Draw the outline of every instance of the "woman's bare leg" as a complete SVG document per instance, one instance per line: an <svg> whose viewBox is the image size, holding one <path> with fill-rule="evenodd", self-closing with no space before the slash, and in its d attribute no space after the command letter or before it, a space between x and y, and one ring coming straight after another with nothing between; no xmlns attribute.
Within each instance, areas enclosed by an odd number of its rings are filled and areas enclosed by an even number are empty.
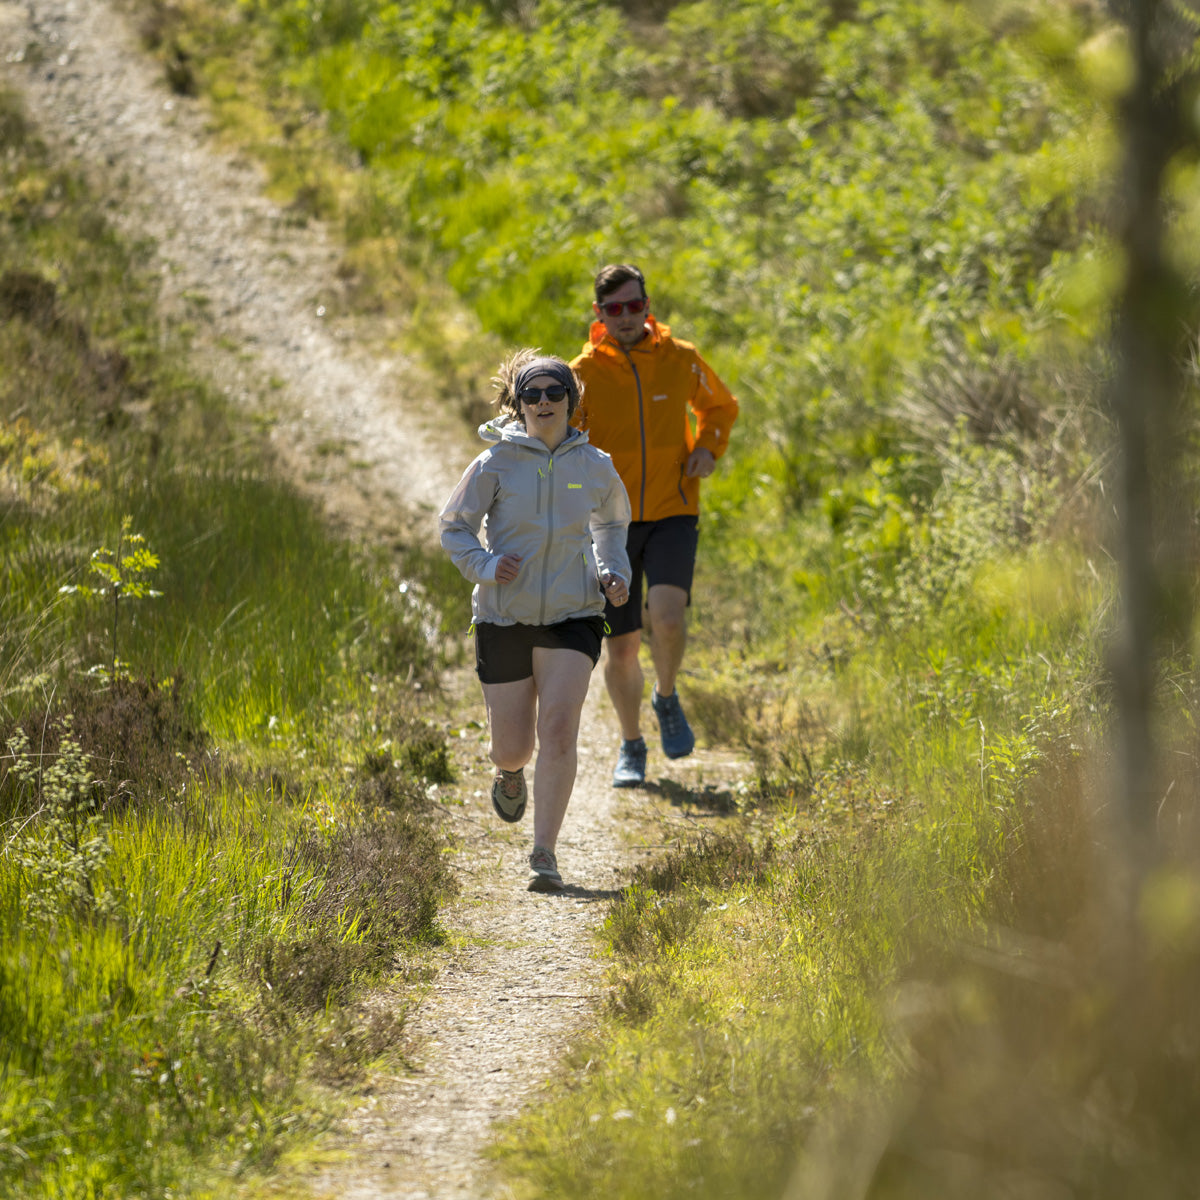
<svg viewBox="0 0 1200 1200"><path fill-rule="evenodd" d="M490 736L489 754L493 762L502 769L516 771L524 767L532 758L535 742L535 723L537 694L533 676L523 680L498 684L482 684L487 711Z"/></svg>
<svg viewBox="0 0 1200 1200"><path fill-rule="evenodd" d="M537 694L537 731L538 751L534 782L534 843L553 851L569 802L577 770L577 745L581 713L594 665L587 655L572 649L536 647L533 652L534 681Z"/></svg>

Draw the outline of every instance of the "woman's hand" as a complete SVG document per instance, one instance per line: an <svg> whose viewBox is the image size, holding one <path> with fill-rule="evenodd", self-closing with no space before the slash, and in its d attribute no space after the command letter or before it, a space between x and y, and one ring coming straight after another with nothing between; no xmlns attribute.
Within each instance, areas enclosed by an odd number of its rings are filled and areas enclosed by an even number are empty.
<svg viewBox="0 0 1200 1200"><path fill-rule="evenodd" d="M621 578L611 574L606 574L602 579L602 587L608 601L617 607L623 606L629 599L628 586Z"/></svg>
<svg viewBox="0 0 1200 1200"><path fill-rule="evenodd" d="M519 555L508 554L501 557L497 565L495 580L500 583L509 583L516 579L522 559Z"/></svg>

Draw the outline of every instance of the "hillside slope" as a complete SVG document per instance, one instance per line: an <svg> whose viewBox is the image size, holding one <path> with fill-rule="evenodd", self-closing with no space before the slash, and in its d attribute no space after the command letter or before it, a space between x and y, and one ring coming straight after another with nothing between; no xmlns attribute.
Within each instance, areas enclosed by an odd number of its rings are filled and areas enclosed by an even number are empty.
<svg viewBox="0 0 1200 1200"><path fill-rule="evenodd" d="M131 239L151 238L158 246L164 305L199 325L199 348L214 378L255 412L275 422L273 439L305 484L321 493L334 514L379 528L409 512L426 515L437 508L470 457L459 430L422 405L420 373L411 362L374 358L362 348L371 331L345 323L335 326L324 317L338 289L339 250L316 224L302 224L261 195L262 176L255 166L208 143L202 106L172 94L115 5L38 1L28 5L0 4L0 25L7 82L23 94L30 116L65 156L81 159L112 191L112 216Z"/></svg>
<svg viewBox="0 0 1200 1200"><path fill-rule="evenodd" d="M415 524L432 534L432 514L474 449L425 399L419 371L410 363L381 360L369 351L377 331L347 322L331 327L320 310L337 285L338 249L313 223L300 226L261 196L259 172L209 143L201 105L171 95L115 4L37 0L25 5L0 4L0 35L5 81L21 93L42 135L111 188L113 215L128 235L157 243L165 305L198 325L199 359L252 415L273 420L273 439L299 479L320 498L331 518L374 538ZM480 1153L493 1120L509 1116L555 1071L556 1060L604 992L592 940L607 898L628 878L635 860L691 824L658 793L619 801L607 782L616 729L597 685L586 710L580 778L559 850L563 869L574 886L559 900L524 891L527 828L498 827L485 794L488 771L478 691L466 670L448 679L462 787L440 789L459 849L454 866L463 883L462 897L443 917L451 944L441 971L408 1019L410 1073L372 1080L361 1097L349 1097L355 1114L333 1131L322 1167L301 1180L285 1173L288 1196L305 1188L346 1197L490 1195ZM741 769L701 751L692 762L670 768L677 798L702 771L709 791ZM369 1005L402 1008L410 1001L399 986L370 998Z"/></svg>

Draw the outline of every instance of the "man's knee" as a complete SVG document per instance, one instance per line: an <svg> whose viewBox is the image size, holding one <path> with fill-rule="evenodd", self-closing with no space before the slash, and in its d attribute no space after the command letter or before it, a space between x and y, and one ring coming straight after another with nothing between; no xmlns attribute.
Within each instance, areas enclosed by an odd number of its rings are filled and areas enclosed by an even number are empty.
<svg viewBox="0 0 1200 1200"><path fill-rule="evenodd" d="M641 637L640 631L633 632L609 638L607 644L607 666L620 670L626 670L638 663Z"/></svg>
<svg viewBox="0 0 1200 1200"><path fill-rule="evenodd" d="M686 627L686 618L688 594L684 589L671 585L658 585L651 588L648 595L648 606L652 628L666 634L681 631Z"/></svg>

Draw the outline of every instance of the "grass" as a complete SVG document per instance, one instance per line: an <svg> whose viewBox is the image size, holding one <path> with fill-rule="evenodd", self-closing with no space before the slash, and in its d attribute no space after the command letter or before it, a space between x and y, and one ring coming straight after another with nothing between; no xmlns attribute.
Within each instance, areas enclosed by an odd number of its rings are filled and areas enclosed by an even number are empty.
<svg viewBox="0 0 1200 1200"><path fill-rule="evenodd" d="M1158 959L1143 1004L1110 1005L1141 976L1126 942L1096 934L1110 908L1090 831L1101 798L1079 766L1096 759L1107 709L1099 657L1113 618L1100 481L1111 434L1094 401L1112 276L1101 210L1113 135L1101 75L1118 65L1082 14L1008 9L990 29L964 11L900 3L831 11L748 4L463 6L344 5L319 24L302 5L244 6L236 26L208 0L177 9L175 34L196 51L218 121L273 163L289 141L298 157L274 175L280 189L343 225L368 280L380 247L396 245L412 275L439 265L488 331L569 351L581 339L587 278L602 260L635 258L651 271L657 311L697 340L745 403L731 454L706 490L705 537L684 695L702 737L747 751L755 778L725 798L725 836L687 846L639 876L608 917L612 1004L543 1103L514 1119L496 1147L515 1195L631 1196L1074 1194L1169 1194L1188 1178L1192 1153L1172 1132L1193 1101L1164 1085L1195 1066L1190 1048L1162 1071L1172 1037L1194 1046L1188 1018L1162 1018L1186 993L1195 947L1183 934ZM1183 838L1177 868L1147 894L1157 920L1192 927L1194 879ZM1135 1114L1129 1080L1164 1100ZM1122 1040L1122 1019L1172 1035ZM295 187L297 161L327 186ZM288 133L288 112L312 117ZM1181 818L1195 801L1181 782Z"/></svg>
<svg viewBox="0 0 1200 1200"><path fill-rule="evenodd" d="M684 688L698 729L742 745L756 770L720 829L642 869L607 919L602 943L611 958L607 1009L542 1102L507 1124L493 1151L515 1196L961 1195L955 1162L976 1190L1028 1160L1028 1187L1056 1177L1064 1159L1037 1158L1037 1121L1012 1121L1013 1142L982 1148L991 1104L1010 1112L1005 1087L1019 1094L1018 1063L1029 1064L1069 1025L1058 1063L1081 1051L1089 1026L1069 1024L1071 1005L1098 1004L1108 983L1098 967L1113 945L1089 940L1078 914L1106 912L1094 810L1101 804L1083 766L1102 736L1104 713L1098 658L1109 587L1087 570L1087 548L1072 541L1015 555L995 545L906 619L884 623L867 607L803 626L765 679L751 648L743 665L723 647L709 651L704 623ZM1038 1097L1064 1130L1087 1109L1087 1097L1067 1088ZM1113 1164L1085 1155L1064 1174L1088 1194ZM1161 1129L1136 1127L1102 1109L1144 1155L1152 1155ZM1050 1004L1042 994L1051 963L1078 963ZM1116 1057L1097 1066L1107 1080L1122 1070ZM1094 1127L1071 1146L1095 1152ZM1191 1158L1185 1153L1170 1169L1181 1179ZM1031 1016L1027 1030L1008 1007ZM1165 1108L1149 1118L1164 1127Z"/></svg>
<svg viewBox="0 0 1200 1200"><path fill-rule="evenodd" d="M1113 142L1106 95L1083 64L1110 32L1101 14L1030 5L998 11L891 0L860 6L681 3L638 9L601 0L541 0L522 6L448 1L431 7L357 0L319 11L293 0L274 4L141 0L133 6L165 66L183 51L218 128L264 162L281 200L342 230L356 304L420 317L402 324L468 412L506 341L573 355L587 335L590 278L604 261L638 261L648 270L656 314L692 340L745 403L734 451L748 475L728 499L763 537L877 459L915 451L934 460L947 424L895 420L898 393L979 416L977 395L959 395L941 367L955 355L970 393L988 394L993 376L1011 375L1005 415L1052 419L1105 316L1103 189Z"/></svg>
<svg viewBox="0 0 1200 1200"><path fill-rule="evenodd" d="M1099 482L1110 433L1089 395L1107 287L1103 235L1091 218L1110 129L1089 91L1042 76L1014 40L908 4L835 14L816 69L777 52L799 28L753 27L766 6L659 5L630 31L614 6L593 5L583 50L606 86L576 89L568 74L536 77L505 39L535 35L538 53L555 53L560 26L526 29L529 10L391 7L358 39L372 4L337 5L319 30L310 6L143 5L168 56L186 49L225 129L266 156L295 214L345 217L356 305L440 308L426 273L444 264L485 327L515 337L536 303L560 343L597 257L659 252L662 312L678 309L704 348L726 346L755 440L710 485L686 696L699 731L749 753L755 778L726 798L722 835L684 844L639 874L608 915L603 946L612 959L608 1010L572 1053L546 1100L514 1118L496 1147L514 1194L887 1196L1186 1193L1194 1174L1196 912L1191 662L1183 655L1162 706L1184 730L1165 808L1171 856L1129 908L1114 904L1100 826L1106 707L1099 656L1113 618ZM84 302L45 267L73 226L78 183L37 163L6 193L23 265L0 292L21 309L6 362L47 367L21 381L50 413L59 380L82 380L96 419L6 425L7 464L22 518L44 522L14 555L15 652L0 669L12 711L61 713L58 681L96 658L109 632L101 616L47 598L129 514L162 559L162 598L196 605L186 617L147 601L128 630L129 659L182 677L180 727L204 733L184 756L196 773L170 778L143 812L123 798L116 769L89 792L106 817L87 856L24 846L37 880L73 880L72 905L111 896L112 910L85 923L99 973L60 1011L74 1029L126 978L162 1026L156 1047L201 1046L164 1059L127 1027L108 1026L114 1062L149 1062L158 1092L115 1098L167 1129L163 1170L197 1190L207 1178L262 1170L311 1126L305 1082L352 1070L336 1044L387 1048L389 1029L345 1030L354 989L401 940L430 936L435 877L394 925L386 864L421 822L412 783L445 770L436 737L350 681L421 669L429 650L405 605L349 578L358 565L247 456L190 479L190 451L227 427L198 384L160 371L149 314ZM161 894L191 913L198 937L140 981L110 936L134 872L118 833L134 818L194 844L228 880L197 896L168 860L135 894L152 911ZM605 241L573 236L595 213L565 196L534 206L507 164L515 145L577 157L585 126L607 182L632 199ZM45 1076L85 1102L71 1131L31 1125L20 1147L55 1147L10 1167L24 1188L73 1188L80 1145L112 1180L132 1179L143 1160L118 1137L105 1160L82 1084L56 1059ZM477 326L435 318L426 344L470 413L472 366ZM489 80L487 56L532 83L518 115L461 98L456 90ZM1077 31L1008 14L1071 77ZM879 169L934 163L915 209L895 208ZM33 960L49 997L74 982L49 935ZM253 864L231 839L247 809L269 834ZM487 34L411 54L413 35L444 26ZM209 1044L241 1047L236 1079L211 1083ZM154 459L171 479L104 497ZM289 556L298 545L320 566L310 598ZM209 1111L175 1060L232 1101ZM191 506L203 513L180 533L153 518ZM188 1141L190 1118L220 1147L205 1160ZM767 47L757 81L738 69L744 52ZM129 303L99 270L92 284L111 306ZM179 987L204 993L206 1009L175 1008ZM567 178L587 200L591 159ZM278 505L283 541L256 514ZM292 630L313 628L312 646L291 648ZM124 429L120 453L96 430ZM34 1004L13 1010L40 1031ZM4 136L27 142L16 116Z"/></svg>
<svg viewBox="0 0 1200 1200"><path fill-rule="evenodd" d="M82 180L53 163L11 96L0 94L0 306L0 548L0 1030L0 1189L7 1197L222 1196L247 1188L305 1149L338 1112L337 1092L399 1046L404 1012L373 1015L358 1006L363 989L439 942L438 907L454 889L425 790L450 778L445 742L419 702L442 654L439 616L423 598L443 570L414 545L371 555L335 535L275 470L263 434L241 424L200 377L189 373L187 333L160 320L143 249L120 241Z"/></svg>

